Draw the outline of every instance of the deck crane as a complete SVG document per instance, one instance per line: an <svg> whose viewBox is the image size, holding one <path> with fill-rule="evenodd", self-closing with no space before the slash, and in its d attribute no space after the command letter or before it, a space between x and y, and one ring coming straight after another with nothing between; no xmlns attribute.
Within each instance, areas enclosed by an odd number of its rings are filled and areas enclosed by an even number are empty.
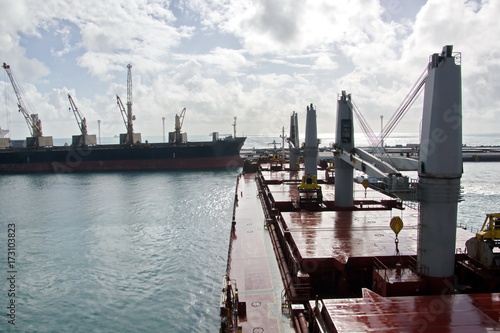
<svg viewBox="0 0 500 333"><path fill-rule="evenodd" d="M181 143L185 141L182 136L181 131L185 116L186 110L186 108L183 108L183 109L180 114L181 115L176 114L175 119L175 128L174 137L175 135L174 142L177 143Z"/></svg>
<svg viewBox="0 0 500 333"><path fill-rule="evenodd" d="M175 130L179 132L181 131L185 116L186 110L186 108L183 108L183 109L181 112L180 116L176 114L175 123Z"/></svg>
<svg viewBox="0 0 500 333"><path fill-rule="evenodd" d="M72 110L74 114L81 133L81 135L73 135L72 142L72 146L84 146L95 145L97 144L96 135L89 135L87 129L87 125L86 118L84 118L78 109L70 94L68 94L68 98L71 106L70 111Z"/></svg>
<svg viewBox="0 0 500 333"><path fill-rule="evenodd" d="M81 132L82 136L86 136L88 134L87 131L87 127L86 120L82 115L76 106L70 94L68 94L68 98L71 106L70 110L72 110L75 116L78 125Z"/></svg>
<svg viewBox="0 0 500 333"><path fill-rule="evenodd" d="M42 121L38 118L38 114L34 113L29 113L23 100L22 96L21 91L13 75L9 65L4 62L2 67L6 70L7 74L8 75L14 90L18 101L19 112L21 112L25 119L30 131L31 136L34 138L38 138L43 136L42 129Z"/></svg>
<svg viewBox="0 0 500 333"><path fill-rule="evenodd" d="M132 65L128 63L127 68L128 69L127 76L127 107L126 110L119 96L117 94L117 102L127 131L125 140L119 140L123 143L130 145L134 144L135 140L137 136L140 142L140 135L134 135L133 128L133 122L136 118L132 113L132 78L131 71Z"/></svg>

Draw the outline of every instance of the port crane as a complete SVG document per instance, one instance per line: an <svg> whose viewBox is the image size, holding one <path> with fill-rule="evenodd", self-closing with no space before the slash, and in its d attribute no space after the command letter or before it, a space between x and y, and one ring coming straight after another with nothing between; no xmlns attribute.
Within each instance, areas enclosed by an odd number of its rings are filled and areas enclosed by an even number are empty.
<svg viewBox="0 0 500 333"><path fill-rule="evenodd" d="M24 117L29 128L32 137L37 138L43 136L42 129L42 123L38 116L38 114L34 113L30 113L27 108L22 97L21 89L17 83L17 81L14 77L9 65L4 62L2 67L5 69L10 80L17 98L19 111Z"/></svg>
<svg viewBox="0 0 500 333"><path fill-rule="evenodd" d="M87 135L87 129L86 118L84 118L76 106L70 94L68 94L68 98L71 106L70 111L72 110L82 135L83 136Z"/></svg>

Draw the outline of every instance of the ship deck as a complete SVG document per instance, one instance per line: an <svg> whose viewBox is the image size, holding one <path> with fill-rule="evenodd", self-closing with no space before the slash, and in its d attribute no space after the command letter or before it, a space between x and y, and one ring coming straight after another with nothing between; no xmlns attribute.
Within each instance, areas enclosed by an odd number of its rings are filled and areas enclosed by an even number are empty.
<svg viewBox="0 0 500 333"><path fill-rule="evenodd" d="M319 305L314 301L310 302L311 307L317 308L318 312L322 312L322 324L330 331L341 333L346 332L437 332L499 332L500 294L472 294L390 297L382 297L368 290L364 290L363 298L347 299L335 299L323 300Z"/></svg>
<svg viewBox="0 0 500 333"><path fill-rule="evenodd" d="M301 259L317 260L331 260L343 265L356 258L361 258L396 255L395 235L389 225L392 217L400 216L405 225L398 235L399 243L399 255L417 255L417 239L418 211L410 208L401 209L379 209L381 201L395 199L371 188L365 189L362 184L354 183L354 201L359 209L353 211L333 210L311 211L303 210L297 211L281 212L283 228L291 235L293 242L296 246ZM272 171L262 170L262 176L269 182L268 187L277 205L283 202L296 202L298 199L297 182L287 182L290 173L286 171ZM458 227L456 244L457 252L465 252L465 242L471 237L471 233ZM335 184L321 184L324 201L334 202ZM299 171L291 179L301 179L303 172ZM278 184L274 182L284 180Z"/></svg>
<svg viewBox="0 0 500 333"><path fill-rule="evenodd" d="M244 174L240 177L237 189L238 202L235 206L235 225L229 257L228 275L237 282L240 300L246 303L246 314L239 322L244 332L293 332L291 322L297 328L301 323L294 317L293 308L282 308L283 292L297 296L289 303L305 305L319 312L315 317L327 328L324 332L413 332L420 331L475 332L500 330L500 294L450 295L423 296L418 293L424 283L412 267L416 262L418 238L418 210L407 207L403 209L393 208L395 199L371 188L366 189L360 184L354 184L354 210L335 210L333 203L335 199L335 184L321 183L324 204L320 210L299 209L297 205L299 197L297 186L304 172L261 170L259 176L265 187L265 196L254 174ZM456 251L458 256L465 252L465 243L473 234L457 227ZM396 236L388 224L395 215L402 218L404 225L395 243ZM383 297L372 290L382 291L397 297ZM305 295L299 287L305 284L310 286ZM266 228L266 220L276 220L272 227ZM395 268L398 262L404 264L403 270ZM319 170L318 179L324 179ZM319 294L319 304L314 301ZM408 325L408 318L414 322Z"/></svg>
<svg viewBox="0 0 500 333"><path fill-rule="evenodd" d="M246 314L239 323L244 332L293 332L288 319L281 316L281 293L283 285L268 232L264 227L265 219L253 174L244 174L239 178L237 190L237 202L235 206L235 226L231 234L231 252L229 256L228 276L237 282L239 301L246 303Z"/></svg>

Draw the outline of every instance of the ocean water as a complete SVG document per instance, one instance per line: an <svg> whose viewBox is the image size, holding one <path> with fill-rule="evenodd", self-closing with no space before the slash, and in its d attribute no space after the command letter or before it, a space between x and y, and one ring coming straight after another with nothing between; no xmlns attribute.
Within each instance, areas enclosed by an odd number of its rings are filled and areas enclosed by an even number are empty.
<svg viewBox="0 0 500 333"><path fill-rule="evenodd" d="M43 175L0 175L0 245L0 309L0 331L25 332L219 332L219 299L223 275L225 271L234 191L238 169L225 170L162 172L122 172ZM459 222L471 228L480 228L486 213L500 212L500 198L499 181L500 162L485 163L465 163L462 181L464 201L459 204ZM488 145L500 141L498 136L474 136L475 145ZM270 137L255 138L249 141L260 147L265 147L275 139ZM15 262L13 268L8 266L8 248L14 238ZM15 326L9 323L11 300L15 301ZM408 143L414 143L415 136L408 136ZM15 235L10 229L15 225Z"/></svg>
<svg viewBox="0 0 500 333"><path fill-rule="evenodd" d="M41 332L218 332L219 295L225 270L235 181L238 170L233 170L190 172L134 172L83 174L0 176L0 198L2 213L0 228L0 241L3 250L0 259L0 306L1 310L0 331ZM15 326L8 323L9 301L14 298L7 295L10 286L6 255L9 224L15 224Z"/></svg>

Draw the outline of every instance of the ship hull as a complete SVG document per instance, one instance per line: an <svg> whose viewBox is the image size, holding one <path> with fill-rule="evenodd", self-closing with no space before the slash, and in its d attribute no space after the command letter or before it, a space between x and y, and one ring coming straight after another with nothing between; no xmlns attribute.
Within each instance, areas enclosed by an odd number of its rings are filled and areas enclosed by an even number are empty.
<svg viewBox="0 0 500 333"><path fill-rule="evenodd" d="M30 149L26 148L5 150L0 152L0 173L73 172L87 171L170 170L225 168L234 168L242 165L242 160L240 156L240 150L246 138L237 138L207 142L196 142L180 144L151 144L139 146L126 147L118 145L110 145L79 147L55 147L40 149Z"/></svg>

